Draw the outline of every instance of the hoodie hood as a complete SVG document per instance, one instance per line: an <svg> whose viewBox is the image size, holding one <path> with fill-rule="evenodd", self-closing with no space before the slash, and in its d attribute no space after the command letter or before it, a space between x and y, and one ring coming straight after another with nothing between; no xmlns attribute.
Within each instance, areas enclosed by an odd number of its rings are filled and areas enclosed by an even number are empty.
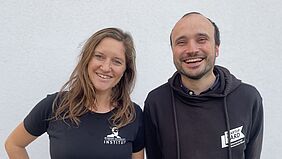
<svg viewBox="0 0 282 159"><path fill-rule="evenodd" d="M206 99L207 100L211 98L209 97L224 97L226 96L235 90L241 84L241 80L238 79L233 75L225 68L221 66L217 66L217 64L214 68L215 71L218 72L220 85L217 89L204 94L201 94L197 96L190 96L183 92L180 86L180 76L181 76L179 72L175 72L172 77L168 80L169 85L170 85L174 92L181 96L185 96L185 98L195 98L202 97L198 99L204 100Z"/></svg>
<svg viewBox="0 0 282 159"><path fill-rule="evenodd" d="M174 121L176 137L177 145L177 158L180 159L180 154L181 154L180 150L181 148L180 146L178 122L177 115L179 112L177 114L176 102L175 98L177 98L184 103L185 103L191 107L196 107L215 106L212 104L198 104L202 102L205 103L210 100L211 101L215 99L216 98L222 98L225 120L226 128L229 136L230 136L230 123L228 111L227 100L227 96L236 89L238 88L242 81L238 79L233 75L225 68L220 66L215 66L213 70L217 72L219 76L219 87L217 87L205 93L198 95L190 95L186 93L182 90L180 82L181 78L180 79L181 76L179 72L174 73L174 74L168 81L169 84L172 89L171 88L172 100L172 105L174 117ZM232 154L231 145L229 144L228 149L228 159L232 159ZM231 139L229 137L227 143L231 143Z"/></svg>

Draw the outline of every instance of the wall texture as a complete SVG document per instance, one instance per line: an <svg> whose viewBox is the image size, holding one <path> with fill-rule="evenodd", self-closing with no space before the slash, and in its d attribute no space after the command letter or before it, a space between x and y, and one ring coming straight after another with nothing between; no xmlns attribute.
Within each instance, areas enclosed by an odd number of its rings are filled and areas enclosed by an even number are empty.
<svg viewBox="0 0 282 159"><path fill-rule="evenodd" d="M281 53L282 33L281 9L282 2L277 0L254 0L250 1L240 0L234 1L216 0L204 1L192 0L186 1L152 0L129 0L115 1L111 0L97 1L86 0L82 1L71 0L49 1L27 0L18 1L14 0L5 1L1 0L0 11L0 96L0 158L8 158L5 152L3 144L7 136L26 115L40 99L44 98L46 94L58 91L68 78L76 63L79 52L84 41L97 30L106 27L119 27L130 32L134 36L137 53L137 59L138 77L135 89L132 95L133 100L143 107L143 101L150 90L167 81L174 71L169 43L169 34L175 22L185 13L189 11L198 11L214 20L221 30L222 42L220 49L220 55L217 60L217 64L226 66L231 72L244 81L255 85L263 96L265 113L265 132L262 159L280 159L282 140L279 134L282 130L280 125L282 120L280 116L282 112L281 101L281 65L282 57ZM49 159L48 136L45 134L29 146L28 150L31 158Z"/></svg>

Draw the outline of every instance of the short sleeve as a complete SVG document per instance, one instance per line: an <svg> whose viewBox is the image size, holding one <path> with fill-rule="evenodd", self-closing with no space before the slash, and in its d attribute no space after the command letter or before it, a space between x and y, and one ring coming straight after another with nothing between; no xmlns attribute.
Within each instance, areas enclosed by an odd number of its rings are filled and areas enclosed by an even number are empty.
<svg viewBox="0 0 282 159"><path fill-rule="evenodd" d="M133 143L133 152L137 152L143 149L144 147L144 130L143 119L142 110L139 106L135 104L136 115L136 119L138 122L138 129L136 137Z"/></svg>
<svg viewBox="0 0 282 159"><path fill-rule="evenodd" d="M25 129L32 135L37 136L39 136L46 132L49 124L49 120L47 120L51 117L52 113L52 105L57 94L56 92L55 94L49 95L38 103L25 118L23 122L24 124Z"/></svg>

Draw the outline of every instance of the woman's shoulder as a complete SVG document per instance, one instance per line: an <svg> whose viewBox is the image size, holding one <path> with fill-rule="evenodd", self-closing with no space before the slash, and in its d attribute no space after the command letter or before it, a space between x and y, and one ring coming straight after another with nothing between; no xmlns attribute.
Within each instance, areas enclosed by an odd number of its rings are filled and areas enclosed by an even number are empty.
<svg viewBox="0 0 282 159"><path fill-rule="evenodd" d="M44 98L47 100L54 101L57 96L58 96L59 92L55 92L53 93L46 94L48 95Z"/></svg>
<svg viewBox="0 0 282 159"><path fill-rule="evenodd" d="M139 105L134 102L133 101L134 108L136 113L142 113L142 109Z"/></svg>
<svg viewBox="0 0 282 159"><path fill-rule="evenodd" d="M46 131L48 127L49 120L47 120L51 117L52 111L52 106L55 99L57 95L57 93L53 93L51 94L47 94L47 96L37 103L25 118L24 121L24 125L27 131L31 134L35 136L39 136L45 132L47 132Z"/></svg>
<svg viewBox="0 0 282 159"><path fill-rule="evenodd" d="M137 104L133 102L135 111L135 115L137 116L135 116L137 120L142 121L143 121L143 112L141 107Z"/></svg>
<svg viewBox="0 0 282 159"><path fill-rule="evenodd" d="M46 107L50 107L52 106L54 101L56 98L58 94L58 92L56 92L54 93L48 94L39 102L38 103L35 107L38 107L44 109L42 108L47 109L49 109Z"/></svg>

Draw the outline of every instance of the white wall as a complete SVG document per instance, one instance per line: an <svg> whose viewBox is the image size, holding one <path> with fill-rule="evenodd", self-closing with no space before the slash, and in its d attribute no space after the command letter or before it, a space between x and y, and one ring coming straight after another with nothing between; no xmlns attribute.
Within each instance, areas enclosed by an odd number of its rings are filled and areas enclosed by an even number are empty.
<svg viewBox="0 0 282 159"><path fill-rule="evenodd" d="M282 130L280 114L282 113L281 98L281 60L282 27L281 14L282 2L278 0L254 0L250 1L240 0L235 1L217 0L204 1L194 0L185 1L155 0L115 0L92 1L88 0L81 1L69 0L48 1L30 0L0 0L0 88L0 158L7 158L3 145L6 137L27 114L37 102L48 94L57 91L68 78L76 63L82 43L93 33L101 28L114 26L130 31L134 37L137 51L138 80L132 96L134 100L143 107L143 101L150 90L167 81L174 71L169 44L169 34L176 21L185 13L191 11L198 11L214 20L220 28L222 43L217 63L226 66L231 72L244 81L255 85L261 93L264 99L265 119L265 132L262 159L280 159L282 140L280 134ZM48 143L48 135L43 135L28 147L31 158L40 158L45 159L49 158Z"/></svg>

